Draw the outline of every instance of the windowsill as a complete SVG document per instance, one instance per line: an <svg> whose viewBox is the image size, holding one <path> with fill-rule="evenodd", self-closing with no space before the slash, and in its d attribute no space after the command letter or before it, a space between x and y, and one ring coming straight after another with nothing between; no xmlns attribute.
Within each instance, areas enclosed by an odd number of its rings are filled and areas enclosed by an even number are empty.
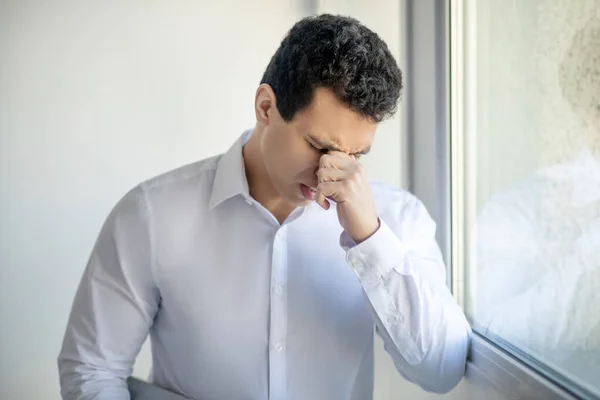
<svg viewBox="0 0 600 400"><path fill-rule="evenodd" d="M556 384L496 346L480 335L474 332L469 357L469 368L473 368L498 390L506 394L508 398L521 399L541 399L545 400L560 399L595 398L592 394L578 390L574 393Z"/></svg>

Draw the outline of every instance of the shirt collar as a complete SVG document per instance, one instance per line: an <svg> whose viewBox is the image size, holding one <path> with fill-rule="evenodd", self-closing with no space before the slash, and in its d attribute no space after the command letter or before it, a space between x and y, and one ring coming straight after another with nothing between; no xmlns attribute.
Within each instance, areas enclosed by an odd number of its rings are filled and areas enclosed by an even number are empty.
<svg viewBox="0 0 600 400"><path fill-rule="evenodd" d="M209 209L212 209L226 200L240 194L249 199L249 189L245 169L242 150L244 145L251 135L252 131L251 129L244 132L234 143L227 152L220 157L216 170L211 194L209 202Z"/></svg>
<svg viewBox="0 0 600 400"><path fill-rule="evenodd" d="M576 206L584 206L600 200L600 162L593 156L588 148L584 148L579 154L573 165L574 168L572 177L573 181L572 203Z"/></svg>

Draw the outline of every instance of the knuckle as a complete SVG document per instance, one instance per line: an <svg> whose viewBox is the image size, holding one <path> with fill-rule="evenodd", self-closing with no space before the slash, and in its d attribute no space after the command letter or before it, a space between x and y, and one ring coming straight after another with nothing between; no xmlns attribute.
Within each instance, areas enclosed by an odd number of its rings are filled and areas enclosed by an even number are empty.
<svg viewBox="0 0 600 400"><path fill-rule="evenodd" d="M318 174L318 178L320 182L326 182L330 179L328 179L328 175L326 170L320 170Z"/></svg>

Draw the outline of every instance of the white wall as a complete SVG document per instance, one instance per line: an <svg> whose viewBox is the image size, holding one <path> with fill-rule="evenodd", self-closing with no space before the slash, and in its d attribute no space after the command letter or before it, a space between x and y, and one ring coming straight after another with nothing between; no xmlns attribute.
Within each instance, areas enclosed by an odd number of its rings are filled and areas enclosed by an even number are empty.
<svg viewBox="0 0 600 400"><path fill-rule="evenodd" d="M74 293L103 220L116 201L137 182L180 165L224 151L243 129L254 125L253 106L254 91L271 56L287 30L314 5L327 6L324 2L294 0L212 1L123 1L83 2L72 0L0 0L0 399L58 399L57 356ZM381 125L372 154L364 161L374 178L397 185L401 183L400 126L398 118ZM383 36L398 55L399 27L393 25L399 16L392 0L360 9L360 2L348 0L349 11ZM381 383L396 376L379 347L377 385L381 388L378 399L390 398ZM136 375L145 375L151 362L146 347L136 365Z"/></svg>

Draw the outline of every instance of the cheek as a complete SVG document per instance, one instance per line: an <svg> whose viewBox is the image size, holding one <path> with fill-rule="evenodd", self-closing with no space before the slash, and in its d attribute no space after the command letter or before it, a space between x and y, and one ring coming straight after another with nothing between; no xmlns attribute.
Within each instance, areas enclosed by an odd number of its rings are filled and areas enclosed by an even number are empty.
<svg viewBox="0 0 600 400"><path fill-rule="evenodd" d="M297 155L295 162L297 175L309 179L313 178L318 168L321 155L317 152L309 149L309 150Z"/></svg>
<svg viewBox="0 0 600 400"><path fill-rule="evenodd" d="M292 179L305 181L313 177L318 167L321 154L310 147L302 137L295 133L290 131L282 130L278 132L271 132L271 136L267 140L263 149L266 153L265 156L269 159L268 163L271 171L272 176L277 176L281 179L287 180Z"/></svg>
<svg viewBox="0 0 600 400"><path fill-rule="evenodd" d="M284 175L288 178L292 178L303 177L307 175L306 172L310 167L310 160L307 155L288 148L286 151L280 151L277 155L276 162L278 166L277 174Z"/></svg>
<svg viewBox="0 0 600 400"><path fill-rule="evenodd" d="M285 133L284 132L278 137L274 137L263 146L264 157L269 170L270 175L280 181L286 181L293 177L297 176L302 163L302 158L294 147L292 143L285 139Z"/></svg>

